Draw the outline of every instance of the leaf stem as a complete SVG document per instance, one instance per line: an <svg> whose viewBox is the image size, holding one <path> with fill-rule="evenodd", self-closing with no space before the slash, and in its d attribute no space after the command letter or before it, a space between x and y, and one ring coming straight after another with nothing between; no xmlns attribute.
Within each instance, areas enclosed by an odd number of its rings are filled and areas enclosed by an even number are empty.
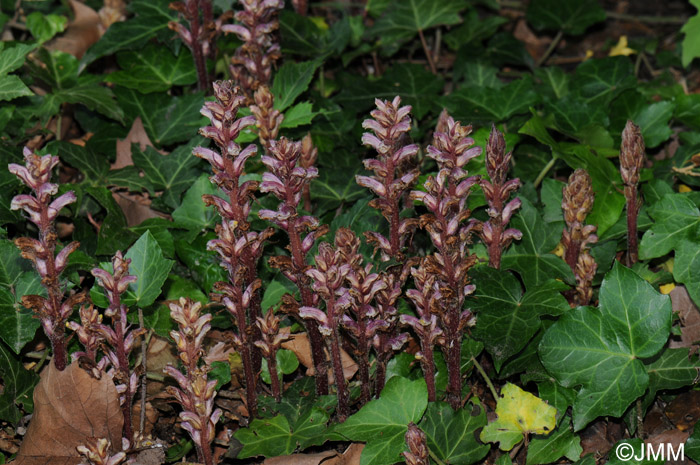
<svg viewBox="0 0 700 465"><path fill-rule="evenodd" d="M552 168L556 161L556 157L552 157L552 158L542 169L538 175L534 182L534 187L537 188L547 174L550 169Z"/></svg>
<svg viewBox="0 0 700 465"><path fill-rule="evenodd" d="M474 365L484 379L492 394L493 398L497 401L499 396L491 380L482 367L475 358L473 355L471 359Z"/></svg>
<svg viewBox="0 0 700 465"><path fill-rule="evenodd" d="M432 52L428 46L422 29L419 29L418 31L422 46L426 55L430 69L431 69L432 74L437 75L437 71L432 54Z"/></svg>
<svg viewBox="0 0 700 465"><path fill-rule="evenodd" d="M441 461L430 448L428 448L428 452L431 459L438 465L445 465L445 462Z"/></svg>
<svg viewBox="0 0 700 465"><path fill-rule="evenodd" d="M543 55L536 61L535 67L539 67L546 63L547 60L552 53L558 45L563 37L563 30L559 30L555 36L547 49Z"/></svg>

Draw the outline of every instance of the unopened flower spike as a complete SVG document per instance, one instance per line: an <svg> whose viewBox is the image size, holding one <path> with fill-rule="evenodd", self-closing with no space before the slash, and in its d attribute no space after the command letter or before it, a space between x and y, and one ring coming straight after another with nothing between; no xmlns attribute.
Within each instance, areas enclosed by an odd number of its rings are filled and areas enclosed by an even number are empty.
<svg viewBox="0 0 700 465"><path fill-rule="evenodd" d="M431 461L430 461L426 435L418 426L411 422L405 435L405 441L408 448L408 452L403 452L402 454L406 460L406 465L430 465Z"/></svg>
<svg viewBox="0 0 700 465"><path fill-rule="evenodd" d="M622 133L622 140L620 152L620 167L624 188L624 193L626 200L627 228L627 244L628 248L627 261L629 267L638 261L638 245L637 224L638 214L642 204L638 191L638 185L645 158L645 143L639 127L629 119Z"/></svg>
<svg viewBox="0 0 700 465"><path fill-rule="evenodd" d="M24 153L25 165L9 164L7 169L21 180L33 193L17 195L13 198L11 204L11 210L23 210L30 221L36 225L39 233L39 240L26 237L15 238L15 244L21 251L22 257L31 261L40 277L42 285L47 290L47 297L29 295L22 297L22 303L26 308L30 308L39 319L45 333L52 345L54 363L57 369L62 371L67 366L67 354L65 336L66 323L72 313L75 306L85 301L85 294L77 293L66 298L59 278L62 271L66 268L70 254L78 248L79 242L69 243L56 255L57 236L54 223L62 208L76 201L75 193L69 191L52 200L53 195L58 192L58 185L50 182L53 168L59 163L59 158L48 154L41 157L25 146Z"/></svg>
<svg viewBox="0 0 700 465"><path fill-rule="evenodd" d="M282 388L277 372L276 355L284 341L288 340L291 336L289 327L280 328L280 320L270 308L263 318L258 317L256 324L260 330L263 338L259 341L255 341L255 345L261 350L263 356L267 360L271 381L272 392L277 402L281 402Z"/></svg>
<svg viewBox="0 0 700 465"><path fill-rule="evenodd" d="M198 461L208 465L214 465L214 460L211 445L215 437L216 424L223 411L214 408L216 380L209 380L206 365L200 366L200 360L204 353L203 342L210 328L211 314L201 314L201 303L183 297L177 302L170 303L171 318L178 324L178 330L170 333L177 346L180 360L184 368L184 374L170 363L163 370L177 381L179 387L169 386L165 389L184 409L179 415L182 428L189 433L195 445Z"/></svg>
<svg viewBox="0 0 700 465"><path fill-rule="evenodd" d="M126 455L124 452L118 452L115 454L110 454L111 442L104 438L94 439L96 438L90 438L89 442L84 445L77 446L77 452L83 457L87 464L92 465L116 465L125 463Z"/></svg>

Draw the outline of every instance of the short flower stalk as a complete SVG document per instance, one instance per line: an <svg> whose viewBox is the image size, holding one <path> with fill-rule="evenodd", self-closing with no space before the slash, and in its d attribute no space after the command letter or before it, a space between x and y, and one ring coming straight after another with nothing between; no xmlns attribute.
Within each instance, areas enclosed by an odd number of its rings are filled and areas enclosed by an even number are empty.
<svg viewBox="0 0 700 465"><path fill-rule="evenodd" d="M262 335L262 340L255 341L255 345L260 349L268 364L268 368L270 375L272 392L273 396L278 403L282 401L282 388L280 379L277 373L277 363L276 356L281 346L282 342L288 340L291 336L289 327L284 328L280 328L280 320L270 308L263 318L258 318L256 323Z"/></svg>
<svg viewBox="0 0 700 465"><path fill-rule="evenodd" d="M213 409L214 404L216 380L209 380L207 374L208 368L204 365L200 366L200 359L203 354L203 341L210 329L211 314L201 314L201 303L182 298L177 302L170 303L171 318L177 322L179 330L169 333L177 345L180 360L184 368L184 373L170 364L163 370L177 381L179 387L169 386L166 391L184 408L180 415L181 425L191 436L196 448L198 460L206 465L214 465L211 446L215 436L216 424L223 412L219 409Z"/></svg>
<svg viewBox="0 0 700 465"><path fill-rule="evenodd" d="M638 188L639 179L645 158L645 143L639 127L629 119L622 133L622 140L620 152L620 166L622 178L624 185L624 193L626 200L627 230L627 245L628 249L627 260L627 265L631 266L638 261L638 238L637 221L642 202L639 197Z"/></svg>
<svg viewBox="0 0 700 465"><path fill-rule="evenodd" d="M67 265L70 254L78 248L79 242L71 242L56 255L57 236L55 228L55 220L64 207L76 201L76 196L72 191L66 192L52 201L52 197L58 192L58 185L50 182L52 171L59 162L59 158L51 155L40 156L25 147L24 151L25 165L9 164L7 169L32 190L32 194L23 194L15 196L11 203L11 210L24 210L29 220L38 228L39 240L23 236L14 241L25 259L31 260L47 293L47 298L36 295L23 296L22 304L33 311L40 321L44 331L51 343L54 363L57 369L63 371L67 365L67 355L65 335L66 323L72 313L75 306L85 301L85 294L76 293L66 298L60 280L60 275Z"/></svg>

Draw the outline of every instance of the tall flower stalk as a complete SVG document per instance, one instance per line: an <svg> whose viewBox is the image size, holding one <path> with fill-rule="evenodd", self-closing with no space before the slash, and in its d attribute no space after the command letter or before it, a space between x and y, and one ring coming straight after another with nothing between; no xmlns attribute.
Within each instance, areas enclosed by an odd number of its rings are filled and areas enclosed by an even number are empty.
<svg viewBox="0 0 700 465"><path fill-rule="evenodd" d="M381 326L378 327L372 343L376 353L375 396L379 396L384 387L386 379L387 366L394 352L400 350L408 339L408 333L399 331L398 326L399 321L398 312L396 307L398 299L402 294L402 288L407 279L409 267L403 266L400 274L386 271L379 272L379 280L383 283L377 291L375 297L375 307L377 311L377 320L382 321Z"/></svg>
<svg viewBox="0 0 700 465"><path fill-rule="evenodd" d="M136 282L137 278L128 274L130 259L124 259L119 250L112 259L113 273L108 272L100 268L94 268L91 272L100 286L104 288L109 302L109 306L104 313L111 321L111 326L101 323L98 328L104 340L110 347L106 352L106 356L109 363L114 369L113 377L118 383L117 390L121 394L120 401L124 418L123 436L129 440L133 441L132 421L131 414L133 397L137 389L138 377L136 373L131 371L129 364L129 356L138 337L142 335L145 330L138 328L130 330L127 319L128 307L121 302L121 296L127 289L130 283Z"/></svg>
<svg viewBox="0 0 700 465"><path fill-rule="evenodd" d="M509 201L510 195L520 187L520 179L507 180L507 174L509 170L512 152L506 152L505 138L502 133L493 126L486 147L486 154L485 159L487 172L490 180L482 178L479 182L482 188L489 206L487 210L490 219L480 225L480 236L488 248L489 260L489 266L496 268L500 268L502 253L514 239L519 239L523 236L519 230L512 228L507 229L507 225L514 212L521 206L521 200L517 197Z"/></svg>
<svg viewBox="0 0 700 465"><path fill-rule="evenodd" d="M77 293L66 298L60 280L60 275L67 265L69 255L79 247L79 242L72 242L67 245L56 255L57 236L54 223L62 208L76 201L76 196L72 191L66 192L52 201L52 196L58 192L58 185L50 182L52 170L59 162L59 158L51 155L39 156L25 146L24 153L25 165L9 164L7 169L32 190L32 194L23 194L15 196L11 203L11 210L24 210L30 220L38 228L39 240L26 237L17 238L14 243L21 251L22 257L31 261L41 278L42 285L47 291L47 298L36 295L23 296L22 302L25 307L32 309L40 321L44 331L51 343L54 363L59 372L64 370L67 364L67 354L65 336L66 322L71 315L75 306L85 301L85 294Z"/></svg>
<svg viewBox="0 0 700 465"><path fill-rule="evenodd" d="M215 102L206 102L201 112L211 120L211 125L200 129L200 133L215 142L217 150L198 147L194 148L194 155L206 160L211 164L214 175L209 179L225 193L226 199L211 194L202 196L205 204L214 206L223 220L216 230L218 238L208 242L208 249L217 251L221 260L221 265L228 273L228 282L219 282L214 285L218 293L212 294L212 299L222 303L232 316L238 330L234 342L241 354L246 381L246 398L251 416L257 413L256 381L261 362L260 353L254 342L261 339L260 329L253 323L261 316L259 288L261 283L257 278L257 263L262 253L264 243L274 231L269 229L259 233L250 230L249 217L254 192L258 189L258 183L254 181L241 182L241 176L245 175L245 162L256 153L257 148L253 143L243 149L235 141L242 129L255 123L254 116L237 118L239 107L245 103L245 97L228 80L214 83Z"/></svg>
<svg viewBox="0 0 700 465"><path fill-rule="evenodd" d="M426 191L411 191L411 198L422 202L430 213L421 216L421 226L426 229L436 249L435 253L425 258L423 272L413 276L418 276L417 287L425 287L425 273L434 274L439 298L438 317L444 336L443 350L447 362L448 374L447 399L454 409L461 405L461 342L463 331L473 318L471 312L463 309L466 296L473 292L475 286L469 285L468 270L476 261L476 257L470 254L466 246L472 225L463 225L470 213L466 206L467 198L472 187L478 180L476 176L469 177L464 168L469 160L479 155L481 151L479 147L472 147L475 141L469 136L472 126L463 126L448 116L440 127L444 132L436 131L432 145L428 147L428 155L437 161L439 171L436 177L430 176L424 185ZM427 315L420 315L428 322Z"/></svg>
<svg viewBox="0 0 700 465"><path fill-rule="evenodd" d="M214 465L211 446L215 436L215 425L222 413L220 409L213 410L215 395L216 380L208 380L208 369L206 365L200 366L199 361L203 354L202 342L210 329L211 314L201 315L201 303L182 298L178 302L170 303L171 318L178 323L179 330L169 333L177 345L180 360L184 368L184 373L171 364L163 370L176 380L180 388L171 385L166 390L183 407L183 411L179 414L182 426L191 436L196 448L198 460L206 465Z"/></svg>
<svg viewBox="0 0 700 465"><path fill-rule="evenodd" d="M627 244L628 248L627 261L629 267L638 261L638 244L637 219L642 203L638 193L638 186L641 170L645 157L645 143L639 127L629 119L622 133L622 140L620 154L620 165L622 178L624 185L624 193L626 200L627 228Z"/></svg>
<svg viewBox="0 0 700 465"><path fill-rule="evenodd" d="M327 227L321 227L318 219L309 215L298 215L298 211L304 189L319 173L313 165L306 168L300 166L302 151L301 143L282 138L271 142L267 155L262 157L262 161L268 170L263 174L260 191L271 193L280 200L277 210L261 209L258 216L275 224L287 234L291 256L283 256L273 257L270 261L271 266L276 267L299 288L302 307L316 307L319 297L313 293L307 272L307 256L318 238L327 231ZM328 390L326 362L321 334L316 320L305 320L305 325L311 346L312 356L316 374L316 389L318 394L327 394Z"/></svg>
<svg viewBox="0 0 700 465"><path fill-rule="evenodd" d="M341 339L340 328L347 309L351 304L351 298L348 290L344 285L344 281L350 270L350 266L343 261L341 254L328 243L324 242L319 245L319 251L315 258L315 267L307 270L306 274L313 279L313 289L325 303L325 312L317 307L302 306L299 311L300 316L315 322L323 335L331 355L333 371L338 399L338 418L340 422L344 421L349 414L349 394L344 376L341 354Z"/></svg>
<svg viewBox="0 0 700 465"><path fill-rule="evenodd" d="M375 99L376 109L371 112L372 119L366 119L362 124L363 128L370 129L373 133L364 133L362 137L363 144L373 147L377 152L377 157L364 160L365 168L374 172L374 176L356 176L356 183L373 191L378 198L371 201L370 205L378 209L389 223L389 239L376 232L365 232L367 240L380 250L383 262L393 258L402 262L403 248L418 224L417 220L410 218L400 219L401 199L405 192L413 185L419 174L418 170L406 170L407 162L418 153L418 144L407 144L408 134L411 128L410 106L401 106L401 99L397 96L391 102Z"/></svg>
<svg viewBox="0 0 700 465"><path fill-rule="evenodd" d="M230 24L222 26L222 31L236 34L243 43L236 51L231 60L230 71L233 79L244 91L250 99L259 86L268 84L271 77L273 64L281 57L280 45L274 41L274 32L279 28L279 22L277 18L278 11L284 7L284 0L240 0L243 10L236 12L234 16L238 24Z"/></svg>
<svg viewBox="0 0 700 465"><path fill-rule="evenodd" d="M276 356L283 342L291 337L290 327L280 328L280 320L270 308L263 318L258 317L256 324L260 330L263 338L259 341L255 341L255 345L260 349L268 364L268 368L270 375L272 392L275 399L278 403L281 402L282 392L282 388L277 370Z"/></svg>
<svg viewBox="0 0 700 465"><path fill-rule="evenodd" d="M598 228L594 225L585 225L585 219L592 209L594 201L594 195L590 176L584 169L577 169L570 176L568 182L563 188L562 205L566 227L563 232L562 239L562 244L564 248L564 258L574 274L577 282L576 293L572 302L577 305L588 305L592 296L592 281L597 268L597 264L589 252L590 244L596 243L598 239L595 233Z"/></svg>

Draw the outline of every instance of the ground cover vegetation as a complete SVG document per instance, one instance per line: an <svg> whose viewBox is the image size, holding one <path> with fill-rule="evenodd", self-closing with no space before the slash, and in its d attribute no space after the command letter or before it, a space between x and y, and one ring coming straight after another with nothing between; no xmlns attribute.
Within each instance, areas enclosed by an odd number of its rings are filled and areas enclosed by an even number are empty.
<svg viewBox="0 0 700 465"><path fill-rule="evenodd" d="M31 1L0 0L0 380L0 463L33 464L218 463L410 465L478 464L621 463L620 444L639 454L645 443L684 450L683 464L700 460L698 341L700 337L700 103L696 57L700 57L700 3L584 0L385 0L322 2L267 0L107 0ZM646 457L633 463L665 463L663 458Z"/></svg>

